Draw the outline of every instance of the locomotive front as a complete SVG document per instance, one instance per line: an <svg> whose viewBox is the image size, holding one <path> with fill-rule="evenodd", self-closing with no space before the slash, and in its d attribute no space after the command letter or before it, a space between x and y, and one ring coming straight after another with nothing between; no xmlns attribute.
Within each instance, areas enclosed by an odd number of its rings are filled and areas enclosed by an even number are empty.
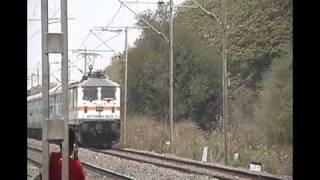
<svg viewBox="0 0 320 180"><path fill-rule="evenodd" d="M77 116L74 120L74 124L77 124L76 129L79 144L84 146L85 145L90 145L107 146L109 147L113 144L119 142L120 134L120 86L116 83L109 80L105 78L97 78L93 77L95 78L90 78L80 83L78 87L78 99Z"/></svg>

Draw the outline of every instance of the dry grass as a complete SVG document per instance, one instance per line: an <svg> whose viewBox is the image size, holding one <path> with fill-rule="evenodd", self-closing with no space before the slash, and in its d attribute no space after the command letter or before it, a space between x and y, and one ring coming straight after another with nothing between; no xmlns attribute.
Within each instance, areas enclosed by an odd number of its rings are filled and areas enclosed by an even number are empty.
<svg viewBox="0 0 320 180"><path fill-rule="evenodd" d="M263 171L280 175L292 175L292 146L268 145L261 140L260 141L261 134L252 132L258 132L255 126L249 125L243 125L242 127L233 130L229 129L229 131L234 133L228 134L228 151L229 149L228 162L230 166L247 168L249 163L252 161L257 161L263 163ZM224 164L224 141L222 133L216 131L210 134L207 133L201 130L191 121L185 121L183 122L175 123L174 130L173 154L184 157L196 160L201 160L202 154L202 150L205 146L209 146L208 161ZM129 116L127 124L127 147L144 150L153 151L160 153L167 153L169 148L165 141L169 141L169 129L166 123L161 123L147 117L139 115L134 116ZM239 153L239 159L234 161L233 157L235 153Z"/></svg>
<svg viewBox="0 0 320 180"><path fill-rule="evenodd" d="M135 116L131 116L131 118L128 118L127 129L127 143L128 147L139 149L150 150L148 151L164 152L166 151L165 147L165 143L168 138L167 131L167 127L163 124L157 122L151 118L149 118L142 116L137 115Z"/></svg>

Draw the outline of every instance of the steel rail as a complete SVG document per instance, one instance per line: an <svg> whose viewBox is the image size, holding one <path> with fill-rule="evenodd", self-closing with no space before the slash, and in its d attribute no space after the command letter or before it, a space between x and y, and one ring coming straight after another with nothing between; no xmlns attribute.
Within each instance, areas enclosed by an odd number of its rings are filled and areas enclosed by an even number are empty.
<svg viewBox="0 0 320 180"><path fill-rule="evenodd" d="M246 179L269 180L279 180L290 179L292 178L283 177L261 172L255 172L243 169L236 168L224 166L219 164L209 163L205 163L193 160L178 157L174 157L169 155L161 155L159 154L131 149L122 149L116 148L118 149L104 150L90 148L89 150L110 155L135 161L149 163L168 168L191 173L207 175L217 178L222 179ZM197 170L193 167L200 168L202 170ZM147 157L151 159L142 159ZM136 155L137 157L132 156ZM157 162L153 160L159 161Z"/></svg>

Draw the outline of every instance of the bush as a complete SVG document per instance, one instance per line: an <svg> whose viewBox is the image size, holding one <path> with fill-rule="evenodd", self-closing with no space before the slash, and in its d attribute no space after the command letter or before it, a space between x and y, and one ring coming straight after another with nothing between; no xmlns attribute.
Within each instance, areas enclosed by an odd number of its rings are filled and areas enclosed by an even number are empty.
<svg viewBox="0 0 320 180"><path fill-rule="evenodd" d="M259 125L260 129L264 131L267 141L271 144L288 144L292 145L292 79L292 59L288 56L284 55L274 60L274 61L269 72L265 75L263 85L263 89L260 96L260 100L257 104L255 113L257 124Z"/></svg>
<svg viewBox="0 0 320 180"><path fill-rule="evenodd" d="M228 133L228 165L236 167L248 168L248 164L252 161L260 161L263 165L263 171L266 171L270 173L282 175L292 175L292 146L270 145L261 141L261 134L257 134L256 132L261 132L257 126L248 123L238 127L230 127L228 131L234 133ZM224 164L224 142L223 133L218 131L213 131L212 133L208 133L202 130L191 120L185 120L187 121L179 122L174 124L174 133L173 154L183 157L200 161L202 156L203 147L208 146L208 161L218 163ZM169 153L169 147L166 143L169 139L169 127L167 121L160 122L150 117L138 115L130 115L127 122L127 146L130 148L153 151L160 153ZM233 157L235 153L239 153L239 159L234 161Z"/></svg>

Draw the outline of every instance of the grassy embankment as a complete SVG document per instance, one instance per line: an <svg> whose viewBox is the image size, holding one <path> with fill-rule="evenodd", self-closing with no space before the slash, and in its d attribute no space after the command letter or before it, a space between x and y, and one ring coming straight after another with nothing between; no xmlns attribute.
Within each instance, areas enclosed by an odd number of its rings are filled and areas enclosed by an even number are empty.
<svg viewBox="0 0 320 180"><path fill-rule="evenodd" d="M257 138L253 137L255 134L251 132L260 132L251 125L245 125L241 128L235 129L229 128L229 132L234 132L228 134L229 164L232 166L237 167L248 168L249 161L257 161L262 163L262 170L273 174L284 175L292 175L292 147L280 145L268 145L264 143L258 143ZM208 161L223 164L224 160L223 147L223 133L216 131L209 133L202 131L191 121L186 121L184 122L175 123L175 127L174 136L175 142L173 146L173 154L184 157L196 160L201 160L203 147L208 146ZM144 150L153 151L160 153L166 153L169 149L166 143L169 138L169 127L165 125L165 123L158 122L150 118L139 115L128 117L127 124L127 147ZM236 161L234 157L234 153L239 153L239 157Z"/></svg>

